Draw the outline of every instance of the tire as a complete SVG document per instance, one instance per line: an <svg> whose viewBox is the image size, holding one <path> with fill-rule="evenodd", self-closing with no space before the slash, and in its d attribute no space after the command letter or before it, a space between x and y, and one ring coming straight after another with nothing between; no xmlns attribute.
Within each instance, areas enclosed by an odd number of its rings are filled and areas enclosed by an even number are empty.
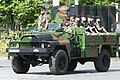
<svg viewBox="0 0 120 80"><path fill-rule="evenodd" d="M77 65L77 60L71 60L71 61L68 65L67 71L74 71Z"/></svg>
<svg viewBox="0 0 120 80"><path fill-rule="evenodd" d="M94 61L94 65L97 71L100 72L107 72L110 66L110 56L109 52L105 49L104 49L100 52L102 53L98 56L100 57L95 58Z"/></svg>
<svg viewBox="0 0 120 80"><path fill-rule="evenodd" d="M30 67L30 64L25 63L25 61L22 57L18 56L14 57L13 56L12 64L12 68L14 72L18 74L22 74L27 73Z"/></svg>
<svg viewBox="0 0 120 80"><path fill-rule="evenodd" d="M52 74L65 74L67 70L68 64L68 58L66 52L63 50L57 50L50 56L49 63L49 68Z"/></svg>

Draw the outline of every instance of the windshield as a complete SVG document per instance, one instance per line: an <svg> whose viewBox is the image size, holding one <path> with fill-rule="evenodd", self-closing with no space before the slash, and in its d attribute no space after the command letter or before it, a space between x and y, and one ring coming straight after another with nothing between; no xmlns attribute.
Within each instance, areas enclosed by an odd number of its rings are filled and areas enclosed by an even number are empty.
<svg viewBox="0 0 120 80"><path fill-rule="evenodd" d="M49 23L48 26L48 30L56 30L60 28L61 27L60 24L56 23Z"/></svg>
<svg viewBox="0 0 120 80"><path fill-rule="evenodd" d="M61 28L60 24L56 23L49 23L48 26L48 30L49 32L54 31L55 31ZM31 29L32 32L39 31L38 26L36 26L32 31Z"/></svg>

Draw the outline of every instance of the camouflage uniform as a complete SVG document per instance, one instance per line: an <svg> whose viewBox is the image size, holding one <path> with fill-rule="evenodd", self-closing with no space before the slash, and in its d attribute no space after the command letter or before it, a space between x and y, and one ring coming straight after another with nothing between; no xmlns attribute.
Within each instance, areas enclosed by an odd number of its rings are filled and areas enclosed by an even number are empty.
<svg viewBox="0 0 120 80"><path fill-rule="evenodd" d="M47 29L48 25L49 17L46 10L44 10L46 9L42 10L40 15L38 19L38 29L43 29L41 28ZM43 11L43 12L42 13L42 11Z"/></svg>
<svg viewBox="0 0 120 80"><path fill-rule="evenodd" d="M67 12L68 8L69 7L63 6L59 8L54 20L52 21L58 23L62 23L64 20L66 23L67 16L68 18Z"/></svg>
<svg viewBox="0 0 120 80"><path fill-rule="evenodd" d="M54 18L53 22L58 23L62 23L64 21L60 18L60 14L58 13L57 12L55 19Z"/></svg>

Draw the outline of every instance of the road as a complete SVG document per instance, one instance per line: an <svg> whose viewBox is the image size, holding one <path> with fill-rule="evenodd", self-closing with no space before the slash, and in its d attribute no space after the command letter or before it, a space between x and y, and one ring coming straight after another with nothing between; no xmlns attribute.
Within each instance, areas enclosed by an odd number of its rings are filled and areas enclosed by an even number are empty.
<svg viewBox="0 0 120 80"><path fill-rule="evenodd" d="M2 58L4 57L0 58L0 80L120 80L120 60L115 58L112 58L111 62L111 66L108 72L96 72L96 70L94 68L94 64L91 62L85 63L85 65L82 65L78 63L77 67L74 72L71 72L64 75L52 75L49 70L49 66L47 65L39 66L35 67L31 67L27 74L18 74L14 73L11 67L11 60L7 60L7 58Z"/></svg>

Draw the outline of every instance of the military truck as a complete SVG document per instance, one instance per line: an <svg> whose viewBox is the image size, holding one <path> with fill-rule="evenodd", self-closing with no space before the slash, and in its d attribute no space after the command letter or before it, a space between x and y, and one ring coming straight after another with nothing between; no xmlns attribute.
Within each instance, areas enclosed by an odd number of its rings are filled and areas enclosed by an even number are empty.
<svg viewBox="0 0 120 80"><path fill-rule="evenodd" d="M46 31L42 32L23 35L19 41L12 41L9 43L9 47L6 51L10 54L9 55L13 56L12 63L12 68L14 72L19 74L23 73L27 73L31 65L34 67L38 65L47 64L49 64L49 68L52 74L64 74L68 71L74 71L76 67L78 62L81 64L83 64L86 62L90 61L94 62L95 67L98 72L104 72L108 71L110 64L110 56L111 56L116 52L117 48L117 41L118 43L117 37L118 37L116 33L111 33L108 35L86 35L85 33L85 29L83 28L77 27L79 28L73 28L71 34L65 33L62 29L56 28L60 26L56 26L53 32L53 28L51 31Z"/></svg>
<svg viewBox="0 0 120 80"><path fill-rule="evenodd" d="M23 35L18 41L11 41L9 44L9 48L7 48L7 53L8 51L9 55L13 56L12 63L12 68L14 72L19 74L23 73L27 73L31 65L34 67L38 65L40 66L44 64L49 64L49 68L52 74L64 74L68 71L74 71L76 67L78 62L83 65L86 62L90 62L88 61L94 62L95 67L98 72L104 72L108 71L110 64L110 57L114 55L117 50L118 44L118 34L114 32L110 32L109 35L103 35L99 34L95 35L87 35L85 32L85 28L83 27L74 27L73 25L72 32L73 33L68 33L63 30L59 24L60 23L54 23L49 26L49 29L44 31L38 32L32 32L28 34ZM63 10L58 14L62 14L60 16L56 17L56 21L58 21L62 20L58 18L62 17L63 19L67 16L68 10L69 9L66 8L62 9L59 10Z"/></svg>

